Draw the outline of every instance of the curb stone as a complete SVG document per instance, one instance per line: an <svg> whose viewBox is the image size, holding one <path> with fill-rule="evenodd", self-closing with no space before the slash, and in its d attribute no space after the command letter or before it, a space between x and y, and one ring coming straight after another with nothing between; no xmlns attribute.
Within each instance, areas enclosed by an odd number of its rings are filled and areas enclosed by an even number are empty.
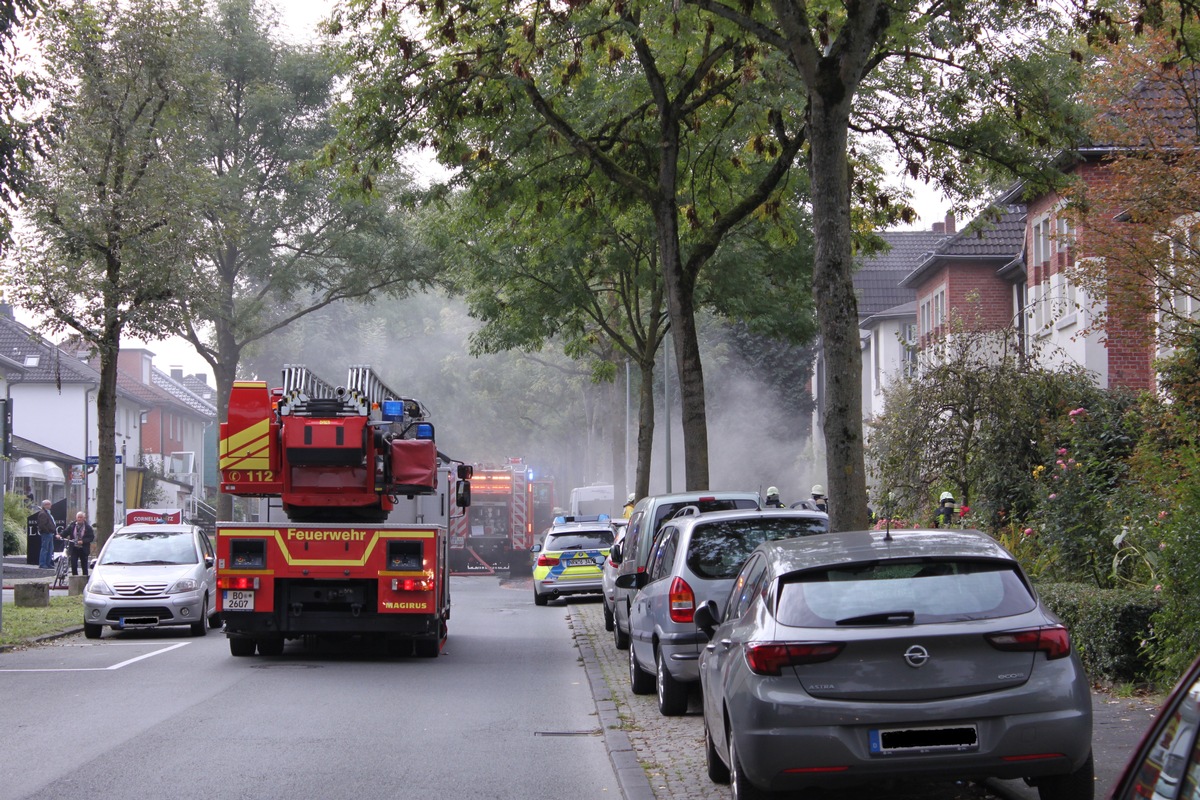
<svg viewBox="0 0 1200 800"><path fill-rule="evenodd" d="M579 604L570 604L569 609L572 626L576 632L574 638L580 653L596 707L606 745L624 800L655 800L655 796L629 737L623 729L621 720L587 632Z"/></svg>

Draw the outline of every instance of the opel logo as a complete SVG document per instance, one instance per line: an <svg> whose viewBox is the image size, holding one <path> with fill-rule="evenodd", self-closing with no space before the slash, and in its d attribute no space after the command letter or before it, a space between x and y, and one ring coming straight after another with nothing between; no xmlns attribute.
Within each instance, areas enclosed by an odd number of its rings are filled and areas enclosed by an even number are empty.
<svg viewBox="0 0 1200 800"><path fill-rule="evenodd" d="M904 652L904 659L908 665L914 668L921 668L929 659L929 653L922 645L912 645Z"/></svg>

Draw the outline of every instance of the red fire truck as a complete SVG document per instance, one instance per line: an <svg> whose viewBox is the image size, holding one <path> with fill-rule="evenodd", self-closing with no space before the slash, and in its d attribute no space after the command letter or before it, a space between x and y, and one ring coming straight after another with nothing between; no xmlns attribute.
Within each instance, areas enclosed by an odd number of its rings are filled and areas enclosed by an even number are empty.
<svg viewBox="0 0 1200 800"><path fill-rule="evenodd" d="M446 504L470 505L469 468L461 465L452 474L459 479L452 488L448 460L436 451L433 426L424 407L415 399L401 397L383 384L368 366L351 366L345 386L331 386L300 366L284 367L281 388L269 389L264 381L238 381L232 386L227 421L220 426L221 490L234 495L279 498L287 523L217 523L217 579L221 610L232 655L279 655L287 638L354 634L384 639L394 648L436 658L445 640L450 610L447 528L442 524L387 524L387 517L402 499L445 492Z"/></svg>
<svg viewBox="0 0 1200 800"><path fill-rule="evenodd" d="M456 574L490 574L499 569L520 572L530 567L530 553L536 535L550 525L553 519L554 494L552 478L535 477L534 472L521 457L514 457L499 465L473 464L471 486L472 504L466 513L450 521L450 548L451 566Z"/></svg>

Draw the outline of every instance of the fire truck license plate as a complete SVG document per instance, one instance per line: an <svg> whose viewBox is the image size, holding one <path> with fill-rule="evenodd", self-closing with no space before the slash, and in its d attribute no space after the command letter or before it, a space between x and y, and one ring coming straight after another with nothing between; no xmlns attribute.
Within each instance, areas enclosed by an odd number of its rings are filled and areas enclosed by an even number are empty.
<svg viewBox="0 0 1200 800"><path fill-rule="evenodd" d="M224 592L223 605L224 610L229 611L254 611L254 592L250 591L234 590L227 590Z"/></svg>

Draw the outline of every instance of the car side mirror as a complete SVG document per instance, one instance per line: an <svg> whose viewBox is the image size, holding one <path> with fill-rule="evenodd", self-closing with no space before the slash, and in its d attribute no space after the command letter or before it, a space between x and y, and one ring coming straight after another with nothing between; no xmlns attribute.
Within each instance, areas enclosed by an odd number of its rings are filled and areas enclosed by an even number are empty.
<svg viewBox="0 0 1200 800"><path fill-rule="evenodd" d="M614 565L620 564L622 560L622 554L623 548L621 543L616 543L610 549L610 559Z"/></svg>
<svg viewBox="0 0 1200 800"><path fill-rule="evenodd" d="M540 543L535 545L531 548L531 552L535 554L542 552L542 546Z"/></svg>
<svg viewBox="0 0 1200 800"><path fill-rule="evenodd" d="M204 557L204 561L206 568L211 568L214 566L215 562L214 558L209 556Z"/></svg>
<svg viewBox="0 0 1200 800"><path fill-rule="evenodd" d="M706 638L711 640L718 622L718 609L715 601L709 600L701 604L694 612L694 621L698 628L705 634Z"/></svg>
<svg viewBox="0 0 1200 800"><path fill-rule="evenodd" d="M618 576L615 580L615 584L618 588L625 589L638 589L637 582L638 573L627 573Z"/></svg>

